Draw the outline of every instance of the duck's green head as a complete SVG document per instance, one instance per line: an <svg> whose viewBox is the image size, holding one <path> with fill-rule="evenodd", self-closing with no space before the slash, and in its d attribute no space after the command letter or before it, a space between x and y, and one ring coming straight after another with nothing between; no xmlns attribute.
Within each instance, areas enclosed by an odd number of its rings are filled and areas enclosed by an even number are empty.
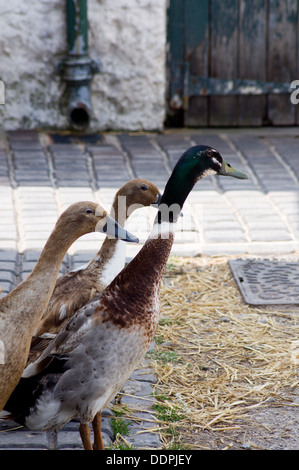
<svg viewBox="0 0 299 470"><path fill-rule="evenodd" d="M196 181L209 174L217 174L226 176L230 176L241 179L248 179L247 175L238 170L234 169L230 164L226 162L217 150L211 147L202 145L198 145L190 148L183 154L175 166L181 173L185 175L184 177L193 176Z"/></svg>
<svg viewBox="0 0 299 470"><path fill-rule="evenodd" d="M174 203L178 203L182 207L185 200L191 190L197 181L208 175L215 174L226 176L230 176L241 179L247 179L247 175L236 169L226 162L217 150L211 147L203 145L198 145L190 148L181 156L175 166L166 186L164 193L161 199L161 203L165 203L169 205Z"/></svg>

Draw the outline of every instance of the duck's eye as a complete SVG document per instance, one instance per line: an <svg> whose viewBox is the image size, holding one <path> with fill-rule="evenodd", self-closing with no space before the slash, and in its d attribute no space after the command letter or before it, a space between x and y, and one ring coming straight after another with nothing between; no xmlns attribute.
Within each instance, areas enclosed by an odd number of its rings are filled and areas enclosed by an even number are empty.
<svg viewBox="0 0 299 470"><path fill-rule="evenodd" d="M142 185L141 188L141 190L145 191L149 189L148 188L146 185Z"/></svg>
<svg viewBox="0 0 299 470"><path fill-rule="evenodd" d="M86 209L85 212L87 214L92 214L93 213L92 209Z"/></svg>

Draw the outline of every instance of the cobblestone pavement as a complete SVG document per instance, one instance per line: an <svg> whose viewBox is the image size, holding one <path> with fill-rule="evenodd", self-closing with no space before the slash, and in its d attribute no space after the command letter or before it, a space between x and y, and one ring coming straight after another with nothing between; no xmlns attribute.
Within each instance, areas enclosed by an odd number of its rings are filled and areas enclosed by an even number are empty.
<svg viewBox="0 0 299 470"><path fill-rule="evenodd" d="M106 133L98 135L72 136L68 134L58 134L18 131L0 134L0 284L3 288L3 295L25 278L32 269L61 211L74 201L93 199L109 209L116 190L129 179L140 176L153 181L162 191L177 159L191 145L204 144L216 147L226 160L249 176L248 180L211 176L199 182L189 196L178 224L173 254L191 256L202 254L207 255L292 256L299 253L299 179L298 130L294 128L264 129L256 130L174 130L161 133L140 134ZM136 372L137 379L128 383L128 389L135 389L134 405L140 418L131 433L131 441L136 448L146 447L158 448L160 444L157 434L139 431L154 424L149 420L142 421L143 415L149 413L151 384L156 380L145 365L143 373ZM98 234L90 234L77 241L67 255L61 268L62 273L88 261L97 250L103 238ZM0 426L0 448L42 448L47 446L44 435L26 430L6 431L4 425ZM152 207L134 212L126 227L143 241L148 237L155 211ZM59 438L60 448L80 448L76 424L71 422ZM128 260L140 250L140 245L127 245ZM128 395L123 401L133 401ZM110 439L108 430L104 438Z"/></svg>

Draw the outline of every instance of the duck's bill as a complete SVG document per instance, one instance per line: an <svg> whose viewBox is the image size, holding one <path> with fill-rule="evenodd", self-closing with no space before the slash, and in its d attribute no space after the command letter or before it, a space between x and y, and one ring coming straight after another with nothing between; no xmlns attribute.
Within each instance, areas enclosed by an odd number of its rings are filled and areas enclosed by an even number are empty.
<svg viewBox="0 0 299 470"><path fill-rule="evenodd" d="M139 239L121 226L111 217L107 215L106 216L105 218L106 222L101 226L97 226L98 231L102 232L111 237L111 238L115 238L128 242L133 242L138 243Z"/></svg>
<svg viewBox="0 0 299 470"><path fill-rule="evenodd" d="M234 168L228 163L224 160L223 161L222 166L218 173L221 175L226 176L231 176L240 179L248 179L248 176L244 173Z"/></svg>
<svg viewBox="0 0 299 470"><path fill-rule="evenodd" d="M153 204L152 202L151 207L153 207L157 209L158 209L159 206L161 201L162 195L160 194L157 195L157 199Z"/></svg>

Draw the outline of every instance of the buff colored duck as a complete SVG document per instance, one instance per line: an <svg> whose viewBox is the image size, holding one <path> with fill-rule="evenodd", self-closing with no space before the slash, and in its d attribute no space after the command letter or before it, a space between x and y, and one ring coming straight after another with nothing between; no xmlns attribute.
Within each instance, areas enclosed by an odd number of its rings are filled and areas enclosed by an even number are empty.
<svg viewBox="0 0 299 470"><path fill-rule="evenodd" d="M247 178L244 174L236 170L225 162L217 150L206 146L195 146L186 151L178 161L167 183L151 233L138 254L114 279L104 290L79 310L61 330L35 363L28 366L5 408L7 416L31 429L55 433L67 422L75 417L80 419L80 433L85 449L104 449L101 433L101 411L116 395L146 352L154 336L158 324L160 311L160 282L174 239L175 224L186 199L196 182L208 174L226 175L241 178ZM89 425L91 421L94 429L94 447L91 442Z"/></svg>
<svg viewBox="0 0 299 470"><path fill-rule="evenodd" d="M51 297L59 271L60 266L67 251L73 242L85 234L95 231L114 233L118 231L118 236L128 241L139 241L115 222L100 205L90 202L83 201L72 205L60 216L43 250L35 267L28 277L6 296L0 299L0 335L1 347L4 352L4 363L0 365L0 409L2 409L19 380L26 365L32 336Z"/></svg>
<svg viewBox="0 0 299 470"><path fill-rule="evenodd" d="M39 354L44 347L45 342L38 338L46 333L55 334L59 332L65 322L80 308L106 287L122 269L125 264L125 242L119 239L113 238L107 235L99 251L86 267L66 274L58 278L50 301L46 310L43 315L33 339L31 352L33 357ZM159 203L160 194L158 188L152 183L142 178L138 178L129 181L118 190L114 198L111 209L110 214L119 224L120 226L124 226L127 218L137 209Z"/></svg>

